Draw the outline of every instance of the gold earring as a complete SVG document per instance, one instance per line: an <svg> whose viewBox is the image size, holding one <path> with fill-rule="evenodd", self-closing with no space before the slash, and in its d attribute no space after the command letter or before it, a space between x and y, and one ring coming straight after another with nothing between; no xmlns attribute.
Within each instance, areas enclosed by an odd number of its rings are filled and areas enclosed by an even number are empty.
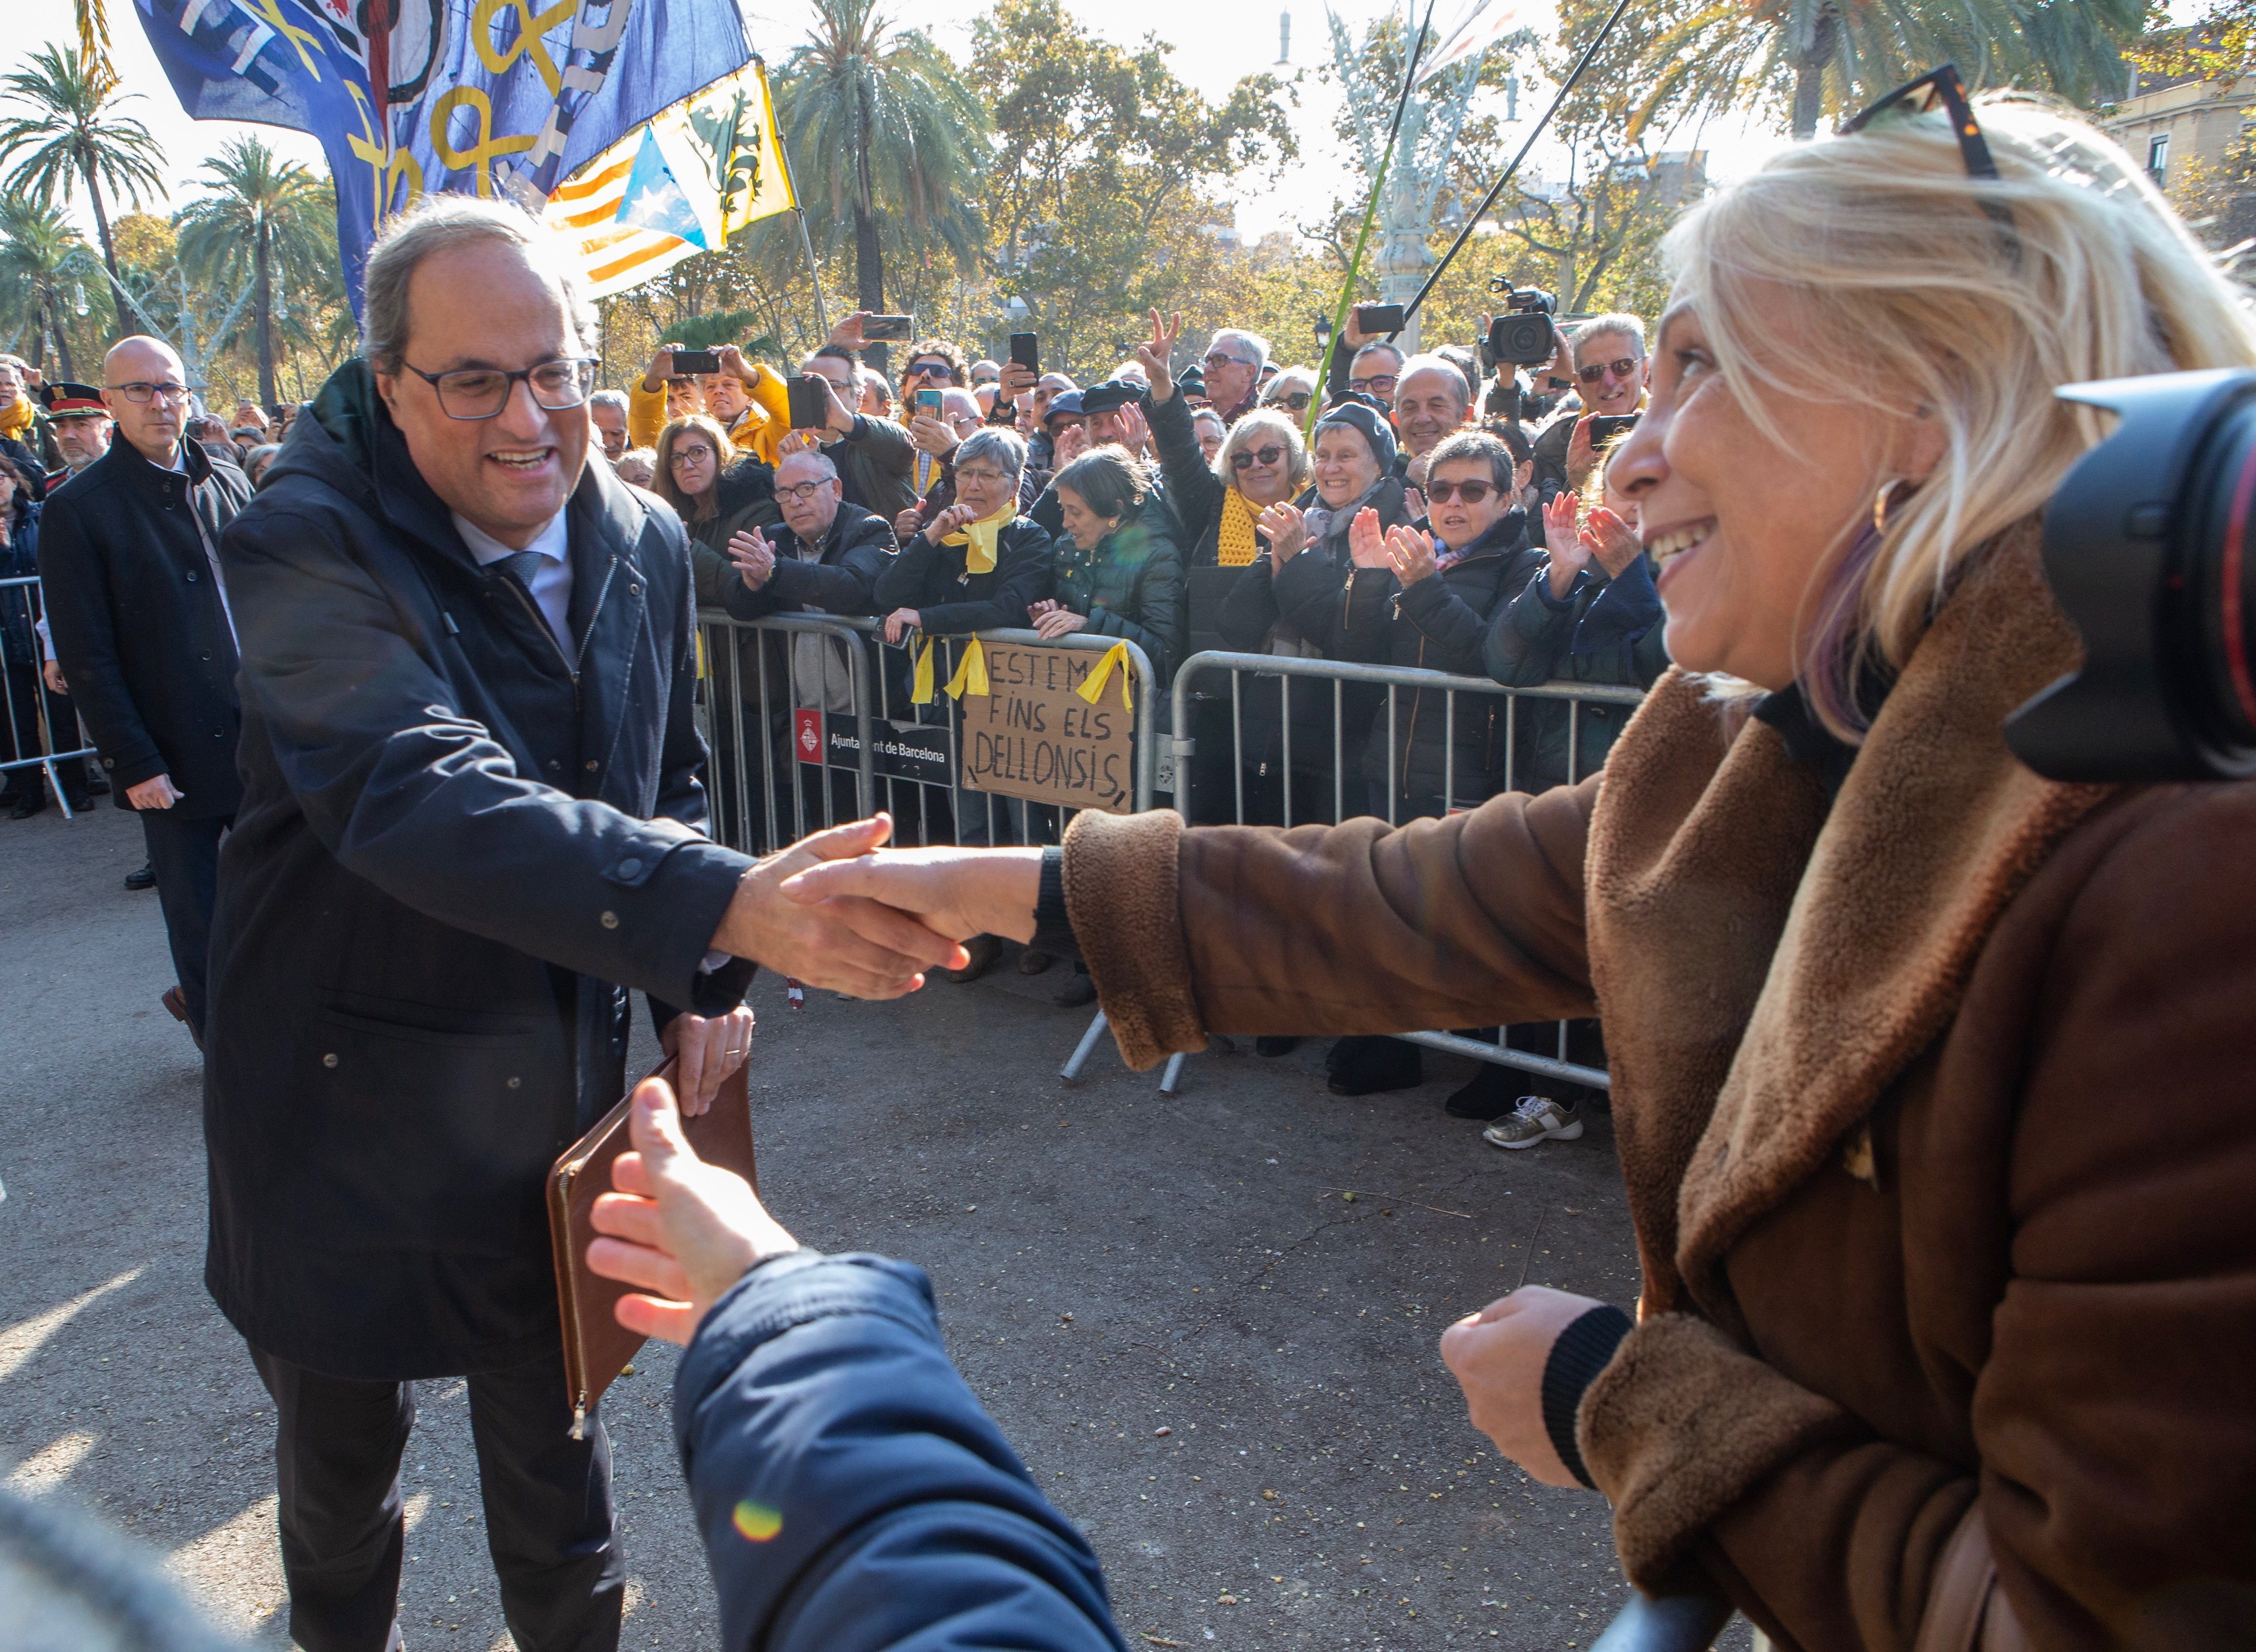
<svg viewBox="0 0 2256 1652"><path fill-rule="evenodd" d="M1897 478L1879 487L1874 498L1872 519L1873 530L1877 533L1885 533L1890 511L1892 497L1898 488L1907 485L1904 479Z"/></svg>

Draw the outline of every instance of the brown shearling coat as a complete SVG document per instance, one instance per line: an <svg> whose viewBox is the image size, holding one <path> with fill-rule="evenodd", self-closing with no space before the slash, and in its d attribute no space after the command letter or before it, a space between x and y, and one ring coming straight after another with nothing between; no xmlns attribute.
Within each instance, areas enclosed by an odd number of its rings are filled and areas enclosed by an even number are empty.
<svg viewBox="0 0 2256 1652"><path fill-rule="evenodd" d="M1681 672L1664 677L1590 781L1403 828L1184 829L1175 815L1079 816L1066 843L1067 905L1125 1057L1140 1067L1218 1033L1374 1033L1603 1013L1612 1061L1614 1123L1644 1267L1640 1323L1583 1399L1577 1435L1633 1582L1719 1587L1786 1647L1912 1648L1961 1522L1993 1551L2006 1606L2040 1648L2186 1647L2256 1643L2256 1081L2247 1053L2256 1000L2256 787L2083 788L2044 782L2010 757L2002 719L2077 656L2025 532L1963 578L1907 665L1834 803L1766 724L1727 714Z"/></svg>

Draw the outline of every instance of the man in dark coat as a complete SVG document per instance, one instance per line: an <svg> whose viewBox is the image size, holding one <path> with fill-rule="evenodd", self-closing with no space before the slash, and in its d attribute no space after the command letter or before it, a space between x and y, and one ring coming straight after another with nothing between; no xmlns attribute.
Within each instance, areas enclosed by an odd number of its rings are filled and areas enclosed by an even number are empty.
<svg viewBox="0 0 2256 1652"><path fill-rule="evenodd" d="M638 987L706 1094L744 1055L750 1020L737 1006L756 960L864 996L895 996L959 950L879 907L793 908L773 887L789 869L872 844L882 827L847 827L758 865L704 837L689 567L681 525L664 505L589 463L587 311L538 229L511 208L440 195L394 222L366 264L366 358L340 369L301 420L224 549L243 636L244 801L222 873L206 1112L212 1207L206 1281L276 1400L282 1549L295 1640L312 1652L379 1652L392 1645L404 1532L397 1472L413 1415L410 1380L466 1373L489 1532L506 1620L524 1652L603 1652L618 1642L623 1587L602 1422L567 1391L543 1195L548 1165L622 1091L629 987Z"/></svg>
<svg viewBox="0 0 2256 1652"><path fill-rule="evenodd" d="M61 673L95 745L118 806L139 811L156 876L178 983L164 999L201 1043L206 1031L207 964L222 836L234 820L242 792L234 765L238 729L236 638L217 544L250 491L240 470L215 465L180 434L189 397L180 358L160 340L134 336L108 352L102 394L117 427L108 452L50 495L42 520L39 563L49 628Z"/></svg>

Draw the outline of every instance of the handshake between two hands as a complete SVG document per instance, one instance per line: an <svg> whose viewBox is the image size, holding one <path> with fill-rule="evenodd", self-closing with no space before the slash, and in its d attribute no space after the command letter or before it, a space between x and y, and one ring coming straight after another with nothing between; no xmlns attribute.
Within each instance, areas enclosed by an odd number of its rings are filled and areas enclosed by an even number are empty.
<svg viewBox="0 0 2256 1652"><path fill-rule="evenodd" d="M892 822L885 814L811 835L747 871L712 940L713 947L829 990L873 1000L897 998L920 987L927 969L963 967L969 959L960 942L983 933L1024 941L1032 937L1040 883L1040 850L933 848L888 850Z"/></svg>

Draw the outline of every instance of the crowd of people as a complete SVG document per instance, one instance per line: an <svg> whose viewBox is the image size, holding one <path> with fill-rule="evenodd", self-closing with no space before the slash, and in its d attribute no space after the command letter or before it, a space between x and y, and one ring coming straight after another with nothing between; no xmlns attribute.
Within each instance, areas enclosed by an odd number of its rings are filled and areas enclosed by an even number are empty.
<svg viewBox="0 0 2256 1652"><path fill-rule="evenodd" d="M467 1373L491 1550L520 1647L616 1647L625 1597L601 1414L572 1415L542 1197L551 1161L621 1095L633 989L683 1079L642 1086L589 1265L637 1288L621 1318L685 1342L675 1423L733 1646L1119 1645L1094 1552L1040 1494L944 1356L927 1281L907 1265L802 1250L742 1181L696 1161L678 1127L748 1055L754 970L872 999L991 966L1005 942L1070 961L1138 1067L1223 1034L1334 1036L1335 1089L1397 1088L1417 1028L1611 1017L1616 1129L1644 1273L1640 1312L1542 1288L1512 1292L1444 1338L1474 1423L1535 1479L1604 1490L1632 1582L1724 1595L1785 1646L2229 1645L2256 1587L2244 1543L2246 1231L2248 903L2216 900L2213 871L2256 841L2248 788L2055 787L2018 765L1999 722L2078 658L2034 556L2043 500L2091 432L2048 398L2059 382L2256 363L2256 325L2137 168L2072 118L2002 99L1977 169L1965 108L1796 148L1687 214L1669 314L1586 321L1531 384L1350 329L1322 382L1233 328L1184 364L1174 321L1092 384L921 340L887 383L852 315L789 377L725 345L700 376L666 343L621 392L599 391L589 307L542 231L507 204L434 196L390 224L367 260L363 349L286 422L209 419L161 340L120 340L96 387L0 378L0 505L46 595L0 635L92 738L102 782L143 821L180 984L166 998L204 1050L211 1290L276 1405L281 1543L295 1639L352 1652L398 1644L401 1464L417 1379ZM701 659L699 610L869 616L889 644L1002 626L1133 639L1163 676L1206 644L1535 682L1653 685L1632 724L1588 703L1523 729L1506 774L1492 717L1435 718L1421 692L1353 702L1360 819L1329 821L1278 673L1244 692L1245 820L965 808L947 845L889 851L883 818L762 846L712 827L756 806L700 731L774 736L737 684L776 671L828 708L846 688L835 638L780 632ZM1579 1135L1572 1102L1533 1097L1488 1126L1504 1147ZM2146 1126L2126 1154L2120 1098L2136 1090Z"/></svg>

